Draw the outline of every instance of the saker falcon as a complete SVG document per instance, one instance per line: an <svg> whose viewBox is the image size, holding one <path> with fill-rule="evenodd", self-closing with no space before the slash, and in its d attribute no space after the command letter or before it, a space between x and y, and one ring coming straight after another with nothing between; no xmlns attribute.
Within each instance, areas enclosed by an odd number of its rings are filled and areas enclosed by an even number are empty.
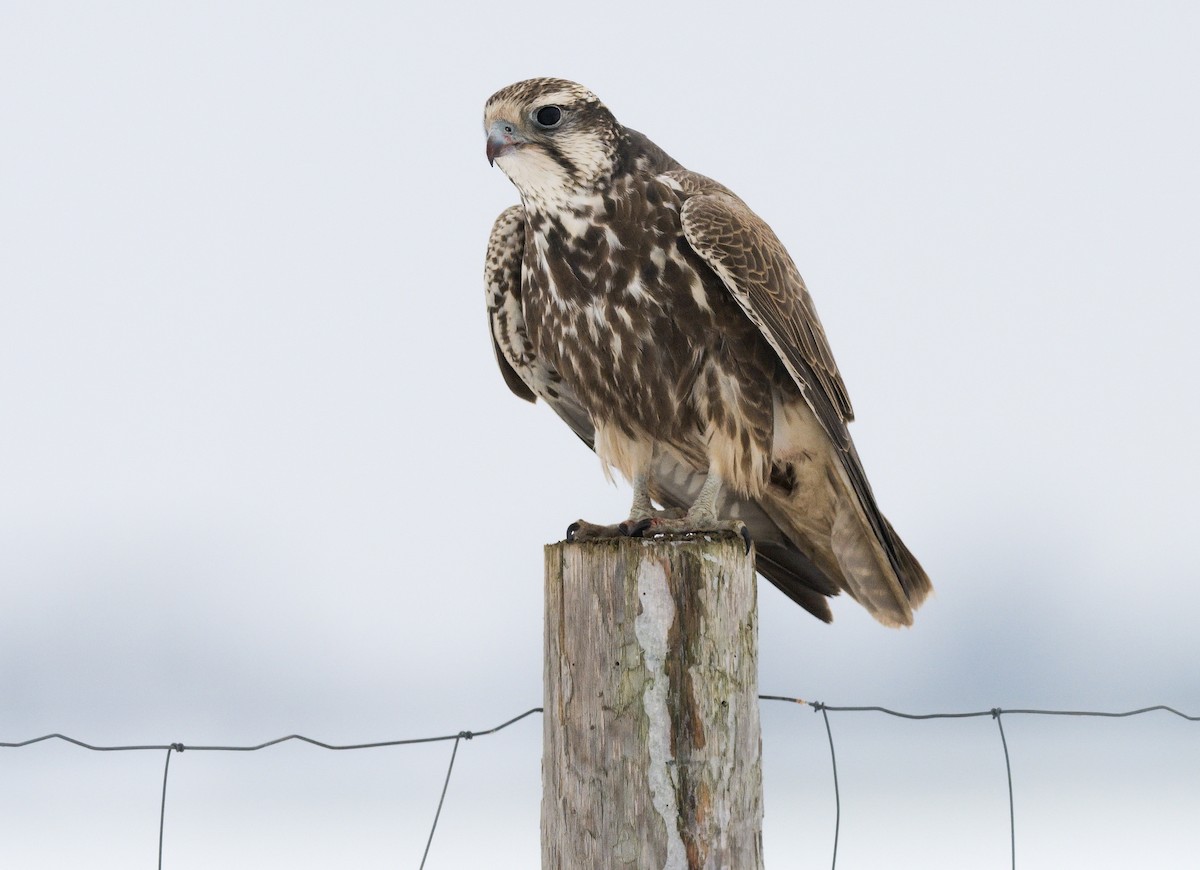
<svg viewBox="0 0 1200 870"><path fill-rule="evenodd" d="M845 591L885 625L906 625L932 588L929 579L878 508L847 427L853 410L805 283L775 233L736 194L711 179L685 169L645 136L621 125L592 92L570 81L540 77L507 86L487 100L484 118L487 157L515 184L522 202L502 212L490 234L485 271L488 310L499 368L512 392L530 402L543 398L606 465L630 480L635 495L628 519L612 526L572 523L568 537L671 534L692 531L748 532L756 543L757 569L796 602L825 622L832 620L827 598Z"/></svg>

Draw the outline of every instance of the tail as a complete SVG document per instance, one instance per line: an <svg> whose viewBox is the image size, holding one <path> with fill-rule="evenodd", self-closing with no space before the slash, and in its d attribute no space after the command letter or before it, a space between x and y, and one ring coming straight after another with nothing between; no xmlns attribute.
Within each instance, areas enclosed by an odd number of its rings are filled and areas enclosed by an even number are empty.
<svg viewBox="0 0 1200 870"><path fill-rule="evenodd" d="M807 479L808 486L779 486L772 483L759 499L730 493L724 505L728 514L745 522L754 540L757 554L756 569L791 599L823 622L833 621L828 599L845 590L879 621L888 626L911 625L913 612L933 589L925 572L885 518L878 512L866 483L861 484L876 522L871 522L855 487L829 464L824 471ZM665 453L657 458L651 485L654 500L668 507L687 507L694 501L705 475Z"/></svg>
<svg viewBox="0 0 1200 870"><path fill-rule="evenodd" d="M893 555L894 564L897 571L900 584L913 611L919 608L933 590L932 583L923 568L895 531L890 522L883 517L888 547Z"/></svg>
<svg viewBox="0 0 1200 870"><path fill-rule="evenodd" d="M757 503L786 537L786 552L760 547L760 570L781 589L820 618L829 619L808 601L814 591L827 597L844 590L881 623L895 627L912 625L914 612L933 590L925 571L877 507L863 475L854 481L840 463L828 462L821 473L808 474L806 485L789 488L772 484ZM815 569L823 583L814 581L813 571L795 570L803 564ZM798 584L807 588L799 595L790 590Z"/></svg>
<svg viewBox="0 0 1200 870"><path fill-rule="evenodd" d="M832 554L840 567L845 590L866 608L878 622L894 627L912 625L914 611L920 606L932 590L932 584L923 569L886 518L871 504L873 517L869 518L854 493L843 491L837 500L830 540Z"/></svg>

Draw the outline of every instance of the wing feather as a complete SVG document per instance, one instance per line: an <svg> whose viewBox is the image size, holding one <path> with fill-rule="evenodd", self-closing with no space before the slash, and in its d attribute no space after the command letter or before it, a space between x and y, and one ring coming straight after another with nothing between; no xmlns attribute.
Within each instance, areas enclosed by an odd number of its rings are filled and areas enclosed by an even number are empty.
<svg viewBox="0 0 1200 870"><path fill-rule="evenodd" d="M848 429L854 412L811 297L790 256L770 227L726 187L694 173L680 171L665 173L687 197L680 212L684 233L689 245L713 268L733 297L775 351L831 441L857 504L857 511L874 538L869 549L877 551L884 565L891 567L878 578L893 590L894 604L868 607L882 617L880 608L894 607L896 622L911 622L911 606L917 606L932 588L926 575L880 512ZM860 598L865 591L854 581L846 588ZM845 554L847 544L836 547Z"/></svg>
<svg viewBox="0 0 1200 870"><path fill-rule="evenodd" d="M488 315L496 357L506 383L517 396L532 403L541 397L591 449L594 443L594 427L588 414L554 368L536 354L528 335L521 295L525 229L524 207L515 205L502 212L494 225L489 241L485 265L485 281Z"/></svg>
<svg viewBox="0 0 1200 870"><path fill-rule="evenodd" d="M488 317L495 355L504 380L514 394L528 402L536 402L536 393L517 370L528 338L525 334L520 294L522 261L524 250L524 213L521 205L515 205L502 212L495 222L489 238L485 263L485 283Z"/></svg>
<svg viewBox="0 0 1200 870"><path fill-rule="evenodd" d="M687 241L711 266L781 358L832 441L844 448L849 442L847 424L855 418L851 402L809 292L788 253L769 226L728 189L704 176L685 171L666 173L689 195L680 214Z"/></svg>

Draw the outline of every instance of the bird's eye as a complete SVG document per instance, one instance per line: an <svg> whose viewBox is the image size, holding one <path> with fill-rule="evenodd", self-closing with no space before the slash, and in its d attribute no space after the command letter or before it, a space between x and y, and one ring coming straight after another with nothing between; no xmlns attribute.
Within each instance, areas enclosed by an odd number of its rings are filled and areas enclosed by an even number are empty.
<svg viewBox="0 0 1200 870"><path fill-rule="evenodd" d="M536 110L533 116L533 120L541 127L546 128L553 128L558 126L562 122L563 113L559 106L549 105L540 108Z"/></svg>

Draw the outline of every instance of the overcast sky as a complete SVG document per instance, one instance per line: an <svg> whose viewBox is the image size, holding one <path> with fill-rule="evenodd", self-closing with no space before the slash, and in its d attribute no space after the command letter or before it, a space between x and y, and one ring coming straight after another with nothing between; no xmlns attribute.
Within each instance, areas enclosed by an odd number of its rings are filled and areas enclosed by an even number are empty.
<svg viewBox="0 0 1200 870"><path fill-rule="evenodd" d="M537 74L577 79L684 164L732 187L774 226L807 278L859 416L851 429L883 509L925 566L937 589L910 631L887 631L845 599L827 627L761 584L761 689L841 704L881 704L915 712L1033 706L1124 709L1162 702L1200 713L1200 572L1196 564L1200 193L1200 12L1190 3L783 4L433 4L417 13L398 3L2 3L0 21L0 742L60 731L93 743L253 743L296 731L337 743L487 729L541 702L542 547L578 517L611 522L628 511L629 490L605 483L596 460L546 408L516 401L497 372L484 320L481 268L488 228L516 191L485 159L481 106L498 87ZM416 867L451 747L436 746L338 754L292 745L250 755L182 754L172 760L164 867ZM1200 757L1193 723L1145 719L1116 722L1010 721L1021 867L1185 866L1198 849ZM1008 867L1007 802L998 736L990 719L922 726L835 714L843 792L841 867ZM152 868L157 846L161 754L94 754L61 743L0 752L0 866L18 868ZM461 746L429 868L537 866L541 721L536 717ZM821 719L803 707L764 708L767 866L827 867L834 818L827 746Z"/></svg>

